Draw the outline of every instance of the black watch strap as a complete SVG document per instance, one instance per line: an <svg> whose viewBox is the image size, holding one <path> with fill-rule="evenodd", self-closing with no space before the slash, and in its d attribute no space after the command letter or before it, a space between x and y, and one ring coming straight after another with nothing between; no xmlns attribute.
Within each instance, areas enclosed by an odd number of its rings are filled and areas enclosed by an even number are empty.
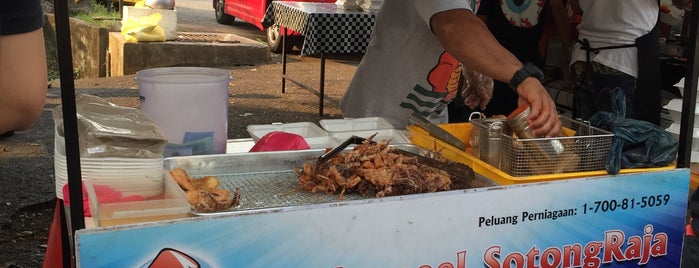
<svg viewBox="0 0 699 268"><path fill-rule="evenodd" d="M543 74L540 69L530 62L528 62L519 70L514 74L509 83L509 85L512 89L516 91L517 87L528 77L534 77L540 80L543 79Z"/></svg>

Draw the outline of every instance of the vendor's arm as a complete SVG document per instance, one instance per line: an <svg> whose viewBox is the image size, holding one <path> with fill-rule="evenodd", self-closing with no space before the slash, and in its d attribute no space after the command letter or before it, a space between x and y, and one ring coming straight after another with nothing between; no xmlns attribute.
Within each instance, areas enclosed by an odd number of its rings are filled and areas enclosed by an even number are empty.
<svg viewBox="0 0 699 268"><path fill-rule="evenodd" d="M488 30L486 26L476 15L465 9L455 9L437 13L432 16L431 26L435 35L446 50L468 68L471 68L502 82L508 83L516 72L523 67L522 63L506 49L502 47ZM559 134L561 123L559 119L554 101L538 79L529 76L515 89L519 96L519 103L528 102L531 106L531 113L528 119L530 125L535 135L551 137Z"/></svg>
<svg viewBox="0 0 699 268"><path fill-rule="evenodd" d="M0 133L16 130L25 130L31 127L39 117L44 106L47 89L47 66L44 45L43 32L40 28L31 32L11 35L0 35Z"/></svg>

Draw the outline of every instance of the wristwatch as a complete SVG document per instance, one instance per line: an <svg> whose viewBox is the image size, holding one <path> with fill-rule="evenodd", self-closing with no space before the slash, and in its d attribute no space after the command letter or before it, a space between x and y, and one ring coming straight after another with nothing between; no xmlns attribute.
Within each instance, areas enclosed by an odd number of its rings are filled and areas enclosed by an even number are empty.
<svg viewBox="0 0 699 268"><path fill-rule="evenodd" d="M509 85L512 89L516 91L517 87L528 77L534 77L540 80L542 79L544 75L540 69L530 62L528 62L519 70L513 75L509 83Z"/></svg>

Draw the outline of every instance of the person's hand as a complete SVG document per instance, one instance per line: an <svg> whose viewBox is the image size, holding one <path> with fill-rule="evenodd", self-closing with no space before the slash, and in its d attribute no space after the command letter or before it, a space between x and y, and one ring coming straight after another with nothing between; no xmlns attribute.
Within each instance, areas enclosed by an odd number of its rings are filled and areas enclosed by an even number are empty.
<svg viewBox="0 0 699 268"><path fill-rule="evenodd" d="M561 122L558 116L555 103L540 81L533 77L529 77L522 82L517 88L517 92L519 96L519 105L529 103L530 107L530 114L527 118L529 126L535 136L540 137L555 137L559 135L561 127Z"/></svg>
<svg viewBox="0 0 699 268"><path fill-rule="evenodd" d="M492 99L493 95L494 84L493 79L487 76L470 69L464 69L464 83L462 91L462 96L466 105L473 110L476 108L485 109L489 101Z"/></svg>

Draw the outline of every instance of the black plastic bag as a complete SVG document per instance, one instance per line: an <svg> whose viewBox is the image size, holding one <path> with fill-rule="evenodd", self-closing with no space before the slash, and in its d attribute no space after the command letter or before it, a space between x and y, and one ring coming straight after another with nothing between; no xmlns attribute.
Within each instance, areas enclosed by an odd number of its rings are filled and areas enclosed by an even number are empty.
<svg viewBox="0 0 699 268"><path fill-rule="evenodd" d="M678 141L668 132L656 125L645 121L627 118L617 114L608 112L601 111L594 114L590 119L590 124L596 127L610 131L615 135L611 145L609 156L605 168L609 174L617 174L621 168L661 167L666 166L673 162L676 158L678 150Z"/></svg>

